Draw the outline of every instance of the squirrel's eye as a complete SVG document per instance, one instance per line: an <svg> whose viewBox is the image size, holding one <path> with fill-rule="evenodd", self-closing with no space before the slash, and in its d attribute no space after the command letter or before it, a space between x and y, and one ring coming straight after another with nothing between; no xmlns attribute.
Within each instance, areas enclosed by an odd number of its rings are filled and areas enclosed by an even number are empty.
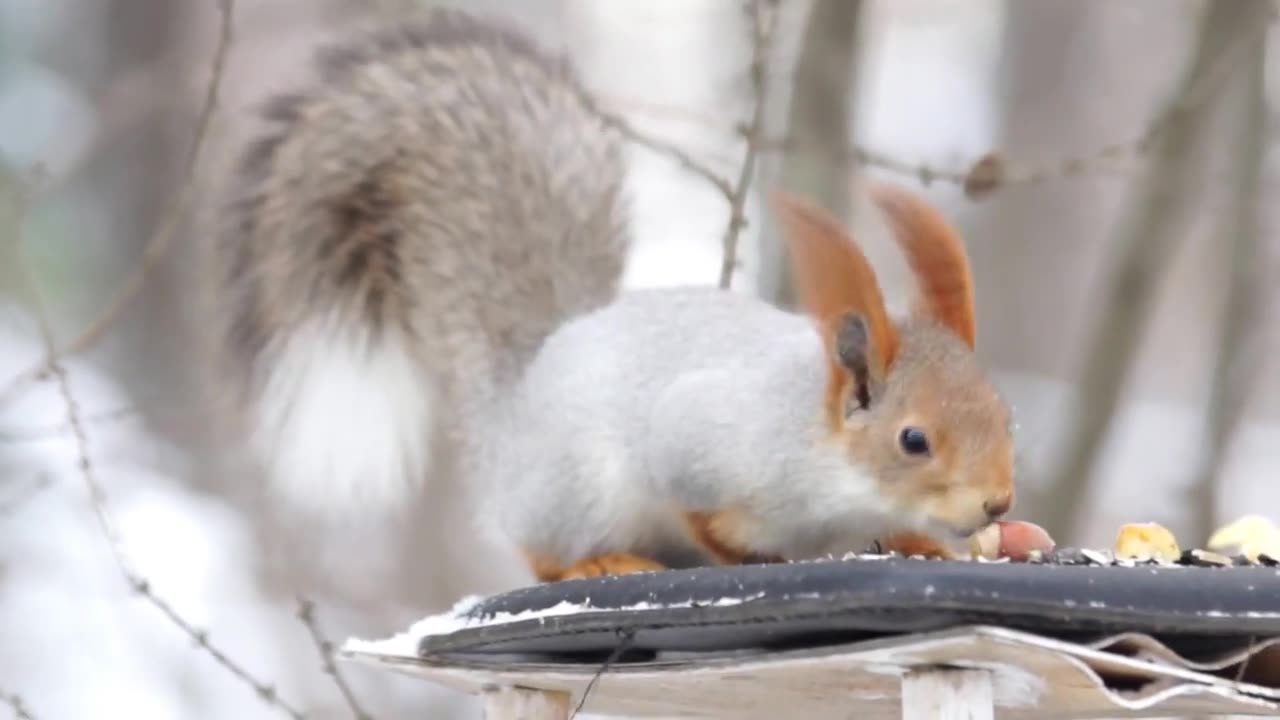
<svg viewBox="0 0 1280 720"><path fill-rule="evenodd" d="M907 427L902 430L899 436L899 442L900 446L905 453L909 455L927 455L930 450L928 439L924 431L913 427Z"/></svg>

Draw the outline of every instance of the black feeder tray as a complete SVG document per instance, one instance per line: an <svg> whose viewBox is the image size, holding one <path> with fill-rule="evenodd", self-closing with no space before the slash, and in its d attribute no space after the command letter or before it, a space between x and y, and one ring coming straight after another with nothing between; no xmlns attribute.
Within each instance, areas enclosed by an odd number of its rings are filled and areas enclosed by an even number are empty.
<svg viewBox="0 0 1280 720"><path fill-rule="evenodd" d="M1280 716L1280 569L1268 563L1204 562L1210 554L1188 551L1178 563L1118 562L1102 553L1062 549L1037 563L926 560L889 556L854 556L823 561L678 570L550 583L467 601L388 642L348 642L345 655L479 694L515 687L558 693L586 712L627 716L780 717L782 713L845 718L856 705L869 717L928 717L937 703L976 702L996 717L1032 717L1050 710L1058 717L1111 717L1225 713ZM978 682L962 692L946 684Z"/></svg>

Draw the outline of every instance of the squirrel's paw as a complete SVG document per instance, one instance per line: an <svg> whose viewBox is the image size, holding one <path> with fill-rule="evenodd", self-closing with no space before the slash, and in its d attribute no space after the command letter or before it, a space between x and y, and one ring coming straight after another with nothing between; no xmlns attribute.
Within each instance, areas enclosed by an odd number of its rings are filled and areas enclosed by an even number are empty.
<svg viewBox="0 0 1280 720"><path fill-rule="evenodd" d="M1055 547L1055 543L1045 530L1039 526L1025 521L998 521L970 537L969 556L973 558L981 557L989 560L1006 559L1016 562L1027 561L1034 550L1043 553L1051 552ZM909 532L903 532L891 536L880 543L882 550L908 556L916 555L931 559L961 559L961 555L925 535Z"/></svg>
<svg viewBox="0 0 1280 720"><path fill-rule="evenodd" d="M956 558L955 553L930 537L915 532L902 532L890 536L880 541L880 548L886 552L894 552L906 556L922 556L926 558L947 560Z"/></svg>
<svg viewBox="0 0 1280 720"><path fill-rule="evenodd" d="M639 556L627 553L610 553L587 558L565 568L551 563L534 561L533 565L534 573L541 582L549 582L651 571L661 571L667 569L661 564Z"/></svg>

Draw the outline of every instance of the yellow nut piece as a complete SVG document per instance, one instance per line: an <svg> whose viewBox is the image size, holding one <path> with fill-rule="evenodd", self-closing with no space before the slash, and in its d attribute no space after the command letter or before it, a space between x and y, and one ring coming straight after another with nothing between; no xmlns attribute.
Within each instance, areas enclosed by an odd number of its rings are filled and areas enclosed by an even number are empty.
<svg viewBox="0 0 1280 720"><path fill-rule="evenodd" d="M1262 553L1274 558L1280 558L1280 529L1268 518L1257 515L1247 515L1215 531L1209 539L1207 545L1207 549L1231 554L1240 554L1255 562Z"/></svg>
<svg viewBox="0 0 1280 720"><path fill-rule="evenodd" d="M1117 559L1127 559L1139 561L1152 560L1170 562L1178 560L1181 555L1181 550L1172 532L1158 523L1135 523L1123 525L1120 529L1114 544L1113 552Z"/></svg>

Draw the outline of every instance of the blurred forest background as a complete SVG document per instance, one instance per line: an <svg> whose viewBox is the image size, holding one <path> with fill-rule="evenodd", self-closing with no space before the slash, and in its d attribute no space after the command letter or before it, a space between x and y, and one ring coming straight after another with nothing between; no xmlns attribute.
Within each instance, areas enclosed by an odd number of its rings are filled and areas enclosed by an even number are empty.
<svg viewBox="0 0 1280 720"><path fill-rule="evenodd" d="M1277 259L1272 99L1277 85L1270 1L1055 0L681 0L470 0L455 4L509 18L572 56L602 103L634 129L632 186L638 242L626 279L630 287L720 282L726 237L739 239L732 288L788 302L776 239L760 193L779 185L805 191L847 217L885 275L890 298L903 296L905 275L878 222L857 192L860 176L887 177L924 190L964 231L976 273L981 354L1015 407L1019 448L1019 516L1048 526L1061 544L1108 546L1120 523L1152 520L1171 526L1185 545L1203 543L1210 529L1249 511L1280 516L1280 339L1274 331ZM208 185L254 123L255 104L307 78L315 46L432 3L418 0L0 0L0 164L6 177L0 244L0 697L19 718L463 717L479 712L467 699L360 667L325 663L331 645L349 636L384 637L470 593L497 590L529 581L507 552L474 544L453 497L432 497L410 526L313 529L253 500L260 479L213 430L199 371L201 322L191 309L201 217L214 210ZM51 364L45 329L59 351Z"/></svg>

